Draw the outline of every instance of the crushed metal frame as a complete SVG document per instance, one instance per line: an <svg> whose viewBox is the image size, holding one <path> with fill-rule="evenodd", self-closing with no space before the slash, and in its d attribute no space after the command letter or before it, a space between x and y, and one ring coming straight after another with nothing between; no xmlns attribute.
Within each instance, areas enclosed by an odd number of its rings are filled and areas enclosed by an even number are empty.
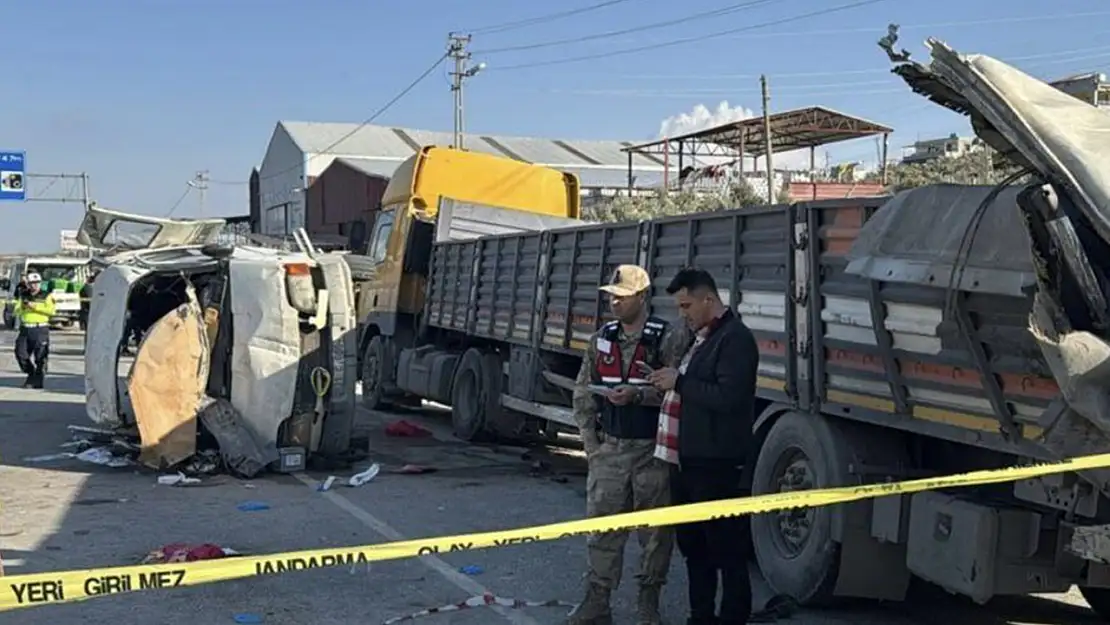
<svg viewBox="0 0 1110 625"><path fill-rule="evenodd" d="M623 149L628 155L630 189L632 181L632 159L634 154L676 156L680 172L685 167L684 156L738 157L742 155L758 158L767 154L767 130L770 131L771 155L809 148L813 169L816 147L834 143L882 135L882 170L885 179L889 137L893 128L820 106L812 106L769 115L767 119L761 117L753 117L685 134L630 146Z"/></svg>

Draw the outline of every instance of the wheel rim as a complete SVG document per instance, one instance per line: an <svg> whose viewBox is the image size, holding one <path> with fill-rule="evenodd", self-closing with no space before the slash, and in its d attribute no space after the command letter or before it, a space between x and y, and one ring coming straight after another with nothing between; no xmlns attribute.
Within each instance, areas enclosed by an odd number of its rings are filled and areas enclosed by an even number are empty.
<svg viewBox="0 0 1110 625"><path fill-rule="evenodd" d="M798 557L806 547L810 537L816 510L811 508L778 511L770 520L772 541L782 558L791 559ZM770 492L789 492L815 488L815 474L811 460L800 448L792 447L784 451L777 461L768 486Z"/></svg>

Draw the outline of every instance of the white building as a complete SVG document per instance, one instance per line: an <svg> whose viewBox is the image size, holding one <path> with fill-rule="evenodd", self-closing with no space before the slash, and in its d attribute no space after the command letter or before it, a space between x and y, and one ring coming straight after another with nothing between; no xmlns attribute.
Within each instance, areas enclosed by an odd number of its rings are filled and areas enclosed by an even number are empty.
<svg viewBox="0 0 1110 625"><path fill-rule="evenodd" d="M284 235L304 225L305 213L304 189L338 157L356 158L373 173L390 176L399 164L427 145L449 146L453 142L451 133L348 123L328 123L281 121L275 127L258 174L259 221L262 234ZM628 188L629 155L621 150L633 144L629 142L588 140L564 140L467 134L465 146L469 149L555 168L575 174L579 177L584 199L613 195ZM662 184L664 162L656 156L633 155L632 172L635 189L657 188Z"/></svg>
<svg viewBox="0 0 1110 625"><path fill-rule="evenodd" d="M907 164L922 163L943 158L952 158L964 155L982 149L981 143L975 137L960 137L953 133L949 137L937 139L923 140L916 141L910 148L910 152L903 156L902 163Z"/></svg>

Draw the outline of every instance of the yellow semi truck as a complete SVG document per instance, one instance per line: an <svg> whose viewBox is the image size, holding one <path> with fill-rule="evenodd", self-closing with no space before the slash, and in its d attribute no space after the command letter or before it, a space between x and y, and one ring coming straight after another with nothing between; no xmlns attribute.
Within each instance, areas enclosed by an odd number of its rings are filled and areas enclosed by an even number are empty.
<svg viewBox="0 0 1110 625"><path fill-rule="evenodd" d="M580 224L580 191L578 178L574 174L493 155L430 145L397 167L384 193L381 206L362 252L361 271L355 271L357 304L360 322L360 375L365 405L372 409L407 396L452 404L453 374L459 359L457 352L437 350L436 343L458 339L427 330L425 305L426 291L436 245L448 242L542 230Z"/></svg>

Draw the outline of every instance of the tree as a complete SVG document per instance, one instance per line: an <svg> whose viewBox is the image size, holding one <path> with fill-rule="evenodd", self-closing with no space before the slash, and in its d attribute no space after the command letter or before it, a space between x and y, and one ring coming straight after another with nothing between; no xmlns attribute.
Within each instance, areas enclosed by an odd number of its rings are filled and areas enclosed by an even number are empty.
<svg viewBox="0 0 1110 625"><path fill-rule="evenodd" d="M742 180L724 188L720 193L706 192L697 192L689 189L663 194L629 197L618 197L609 202L583 208L583 215L586 220L606 222L635 221L650 219L658 217L743 208L766 205L765 195L759 194L747 181ZM789 191L784 186L780 191L777 199L779 203L789 203Z"/></svg>
<svg viewBox="0 0 1110 625"><path fill-rule="evenodd" d="M993 150L985 146L980 149L949 158L940 158L921 163L898 164L888 168L888 190L892 192L934 184L995 185L1020 169ZM879 173L872 173L868 178L872 181L878 182Z"/></svg>

